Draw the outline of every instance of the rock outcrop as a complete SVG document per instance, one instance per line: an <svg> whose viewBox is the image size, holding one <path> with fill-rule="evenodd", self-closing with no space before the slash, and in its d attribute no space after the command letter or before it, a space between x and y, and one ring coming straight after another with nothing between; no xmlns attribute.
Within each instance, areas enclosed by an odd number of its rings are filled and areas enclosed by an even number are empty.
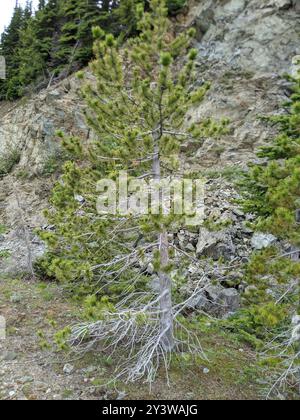
<svg viewBox="0 0 300 420"><path fill-rule="evenodd" d="M44 253L44 247L35 233L35 229L41 227L45 222L42 215L42 210L46 207L48 198L54 181L50 176L63 161L63 153L55 131L62 130L71 135L79 136L85 140L89 134L82 115L82 103L77 95L78 87L78 81L73 77L30 98L25 98L14 104L0 104L0 225L4 231L0 237L0 270L2 274L14 275L30 271L31 262Z"/></svg>
<svg viewBox="0 0 300 420"><path fill-rule="evenodd" d="M199 72L199 80L211 80L212 87L202 105L191 113L191 118L198 119L205 116L213 116L217 118L228 117L231 122L231 133L220 140L206 139L203 146L193 152L193 156L186 161L195 171L200 167L222 166L233 164L243 164L253 158L256 148L269 140L274 131L258 117L276 113L284 99L288 86L281 76L292 71L292 62L294 57L299 54L300 24L300 7L298 1L280 0L203 0L194 3L187 20L188 24L193 23L198 28Z"/></svg>
<svg viewBox="0 0 300 420"><path fill-rule="evenodd" d="M6 104L0 105L0 159L5 158L9 159L13 151L21 157L17 169L26 171L28 175L39 175L44 173L48 162L52 159L59 159L61 151L56 132L61 130L72 135L87 137L88 133L82 114L83 103L79 99L78 93L79 83L74 76L62 82L58 85L43 91L29 98L25 98L10 107Z"/></svg>

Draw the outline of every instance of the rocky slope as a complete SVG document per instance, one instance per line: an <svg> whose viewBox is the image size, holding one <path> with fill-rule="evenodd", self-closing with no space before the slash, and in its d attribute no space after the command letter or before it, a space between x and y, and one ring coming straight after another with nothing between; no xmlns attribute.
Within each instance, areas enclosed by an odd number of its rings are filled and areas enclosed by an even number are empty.
<svg viewBox="0 0 300 420"><path fill-rule="evenodd" d="M193 112L194 117L213 115L217 118L228 117L231 121L232 130L230 135L217 142L210 139L206 140L202 148L196 152L196 167L200 164L206 167L214 165L221 167L230 164L241 164L253 158L253 151L270 137L270 128L258 120L258 116L273 114L281 103L284 96L286 87L281 75L292 72L292 62L299 53L300 19L300 7L298 1L280 0L263 1L259 0L230 0L216 1L207 0L196 2L189 15L188 22L194 23L198 29L198 48L200 53L199 68L199 78L212 81L212 88L202 106Z"/></svg>
<svg viewBox="0 0 300 420"><path fill-rule="evenodd" d="M0 226L2 226L0 238L0 266L2 272L17 273L28 271L32 260L43 252L43 246L33 232L35 228L40 228L43 224L42 210L45 206L53 181L50 176L62 162L62 151L55 133L59 128L72 135L78 135L85 139L89 134L84 122L81 111L82 107L77 95L77 86L72 78L52 88L48 89L29 99L24 99L13 105L2 104L0 122Z"/></svg>
<svg viewBox="0 0 300 420"><path fill-rule="evenodd" d="M288 87L281 77L284 73L293 71L293 61L299 53L300 25L300 7L298 1L284 0L203 0L191 2L189 12L175 21L175 28L193 25L197 28L198 68L198 81L211 80L212 87L201 107L191 110L191 118L210 116L217 118L228 117L231 122L231 133L219 140L207 138L202 146L191 144L184 145L184 159L186 168L196 172L240 165L244 165L255 156L255 149L270 138L273 130L257 117L276 113ZM70 78L31 97L14 104L0 104L0 271L6 273L29 271L32 259L43 252L43 247L34 234L34 229L45 224L41 212L47 201L47 197L53 181L50 175L61 159L61 150L54 132L59 129L86 139L89 135L82 116L82 104L77 93L78 83L75 78ZM205 236L204 232L188 241L196 249L198 254L209 253L229 252L229 260L233 257L244 258L251 247L251 232L244 231L241 223L246 216L236 214L237 210L229 199L237 193L220 181L208 206L208 216L217 219L229 217L235 228L224 230L213 243L198 245ZM225 206L219 204L223 193L230 195Z"/></svg>

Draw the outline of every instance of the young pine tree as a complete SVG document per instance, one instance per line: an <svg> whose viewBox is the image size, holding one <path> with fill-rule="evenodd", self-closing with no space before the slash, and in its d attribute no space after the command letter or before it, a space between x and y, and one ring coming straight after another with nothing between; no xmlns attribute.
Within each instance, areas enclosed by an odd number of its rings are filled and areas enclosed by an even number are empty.
<svg viewBox="0 0 300 420"><path fill-rule="evenodd" d="M283 239L286 239L295 245L300 245L300 226L296 216L296 212L300 207L300 195L299 191L300 179L300 78L294 80L293 93L290 100L285 105L285 112L281 115L268 118L272 123L278 126L279 130L279 134L271 144L262 148L258 154L258 158L267 159L267 166L264 162L252 166L246 177L246 186L244 206L246 210L255 214L259 217L259 226L268 230Z"/></svg>
<svg viewBox="0 0 300 420"><path fill-rule="evenodd" d="M127 380L133 380L146 374L152 380L162 356L174 351L187 330L183 325L181 315L185 305L173 300L174 285L171 276L174 249L169 236L183 221L184 215L164 214L162 210L157 214L152 212L139 217L133 214L98 214L96 207L97 197L96 186L99 179L117 180L120 171L127 171L129 177L159 181L164 177L178 175L180 144L187 139L200 139L205 136L221 132L224 128L209 120L191 124L186 123L188 111L202 100L207 90L207 85L197 86L195 72L196 50L190 48L195 31L191 29L175 38L171 34L171 24L167 17L167 10L163 1L152 0L149 12L144 12L143 7L138 8L140 35L129 42L126 49L120 50L116 39L111 35L107 35L99 28L94 28L94 34L97 39L94 46L96 58L90 65L96 81L83 86L83 96L87 104L86 117L95 139L88 148L77 139L64 138L65 146L85 164L67 163L61 182L55 188L52 199L53 210L48 212L48 218L56 227L54 232L46 232L42 236L48 244L51 263L47 267L48 274L65 281L74 281L84 285L93 284L96 293L87 300L89 316L96 316L96 321L80 326L74 330L75 340L87 334L95 340L107 340L115 349L118 344L131 347L140 346L137 351L124 356L127 362L131 360L133 367L121 369L121 373L127 375ZM157 275L157 288L149 287L149 277L144 269L140 269L144 262L152 261L153 270Z"/></svg>
<svg viewBox="0 0 300 420"><path fill-rule="evenodd" d="M244 198L243 205L245 210L257 216L257 228L271 233L290 244L290 251L286 257L273 262L277 267L273 271L278 278L279 284L288 283L293 273L295 278L300 267L299 255L300 241L300 225L299 220L300 198L300 77L293 80L292 94L290 99L285 105L285 110L281 115L268 118L273 124L277 125L280 134L268 145L262 148L257 155L262 159L262 163L251 165L243 183ZM263 253L270 262L263 264L260 256L257 257L258 266L267 271L267 266L272 263L271 254L273 250L268 250ZM254 277L260 274L252 263L252 270ZM283 265L281 271L279 268L280 260Z"/></svg>
<svg viewBox="0 0 300 420"><path fill-rule="evenodd" d="M290 99L285 105L284 112L268 119L278 127L279 134L271 143L261 149L258 156L263 159L261 164L252 164L243 182L244 198L244 208L257 216L257 228L262 231L271 232L289 245L290 249L283 253L274 248L270 248L254 255L249 265L247 274L248 282L256 287L245 296L262 319L264 325L273 339L271 350L266 354L271 354L276 362L275 376L270 395L277 391L288 391L293 384L298 389L296 384L300 382L299 374L300 346L299 334L300 324L300 298L300 287L299 283L300 273L300 180L300 71L298 77L292 79L292 93ZM292 318L294 325L289 324Z"/></svg>

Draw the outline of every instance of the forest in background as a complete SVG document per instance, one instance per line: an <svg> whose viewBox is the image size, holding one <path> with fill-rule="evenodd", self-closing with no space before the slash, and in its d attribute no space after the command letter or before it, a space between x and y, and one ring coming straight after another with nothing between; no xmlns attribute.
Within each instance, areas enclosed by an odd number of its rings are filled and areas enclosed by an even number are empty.
<svg viewBox="0 0 300 420"><path fill-rule="evenodd" d="M40 0L37 11L33 11L32 3L28 0L24 8L17 3L10 23L1 36L0 49L0 54L6 58L7 79L0 81L0 100L14 100L32 91L46 87L52 80L60 80L77 70L88 64L93 54L93 41L92 30L93 26L99 26L108 33L112 33L119 38L120 44L137 31L136 5L144 1L136 0ZM168 0L169 15L176 15L186 4L186 0Z"/></svg>

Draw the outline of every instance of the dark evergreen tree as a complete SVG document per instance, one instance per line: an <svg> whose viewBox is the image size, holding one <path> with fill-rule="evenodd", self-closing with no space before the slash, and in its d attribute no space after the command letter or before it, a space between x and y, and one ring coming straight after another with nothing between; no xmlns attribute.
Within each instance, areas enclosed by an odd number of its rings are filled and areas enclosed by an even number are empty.
<svg viewBox="0 0 300 420"><path fill-rule="evenodd" d="M138 21L137 8L138 4L142 4L145 2L142 0L119 0L118 7L113 10L113 17L111 27L112 32L116 35L121 35L121 41L133 35L137 35L138 29L137 31Z"/></svg>
<svg viewBox="0 0 300 420"><path fill-rule="evenodd" d="M1 39L1 43L0 54L5 57L6 61L6 80L0 81L0 99L13 99L19 95L19 82L18 78L19 60L19 56L17 52L20 41L20 34L22 29L24 25L24 13L21 7L17 4L14 10L11 22L2 35Z"/></svg>
<svg viewBox="0 0 300 420"><path fill-rule="evenodd" d="M45 86L55 68L56 64L53 60L53 49L55 45L55 39L58 35L59 31L59 21L58 17L59 1L55 0L51 0L46 4L40 2L39 9L35 15L30 18L20 33L20 40L18 49L19 63L18 75L19 89L19 96L28 91L30 92L35 84Z"/></svg>
<svg viewBox="0 0 300 420"><path fill-rule="evenodd" d="M34 25L35 36L37 40L37 52L41 55L49 70L49 73L55 69L56 62L54 58L56 46L59 37L60 29L59 11L62 0L48 0L45 6L39 10L36 14L34 21Z"/></svg>
<svg viewBox="0 0 300 420"><path fill-rule="evenodd" d="M36 22L34 18L31 18L26 27L21 32L20 42L18 50L19 58L19 62L18 77L20 86L19 95L23 94L32 88L32 84L36 83L39 79L43 80L47 78L47 64L45 56L42 51L40 42L36 35L37 30L36 26Z"/></svg>
<svg viewBox="0 0 300 420"><path fill-rule="evenodd" d="M93 42L92 33L92 27L100 24L102 15L98 0L67 0L62 3L59 11L62 23L61 33L58 42L57 50L55 56L61 66L68 66L71 72L73 65L79 66L80 67L88 63L92 56L92 46Z"/></svg>
<svg viewBox="0 0 300 420"><path fill-rule="evenodd" d="M120 36L120 41L122 42L129 37L134 36L138 34L138 18L137 9L139 5L143 5L146 11L149 10L149 2L142 0L117 0L115 7L112 8L112 13L109 22L109 30L115 34L115 35ZM166 5L168 9L168 14L173 16L179 13L188 2L185 0L168 0Z"/></svg>
<svg viewBox="0 0 300 420"><path fill-rule="evenodd" d="M26 3L24 10L24 18L23 16L24 21L24 25L25 27L32 16L32 2L29 0L27 0Z"/></svg>
<svg viewBox="0 0 300 420"><path fill-rule="evenodd" d="M167 0L167 5L169 12L170 15L176 15L186 6L187 2L187 0Z"/></svg>
<svg viewBox="0 0 300 420"><path fill-rule="evenodd" d="M46 4L46 0L39 0L38 9L38 10L42 10L45 6Z"/></svg>

